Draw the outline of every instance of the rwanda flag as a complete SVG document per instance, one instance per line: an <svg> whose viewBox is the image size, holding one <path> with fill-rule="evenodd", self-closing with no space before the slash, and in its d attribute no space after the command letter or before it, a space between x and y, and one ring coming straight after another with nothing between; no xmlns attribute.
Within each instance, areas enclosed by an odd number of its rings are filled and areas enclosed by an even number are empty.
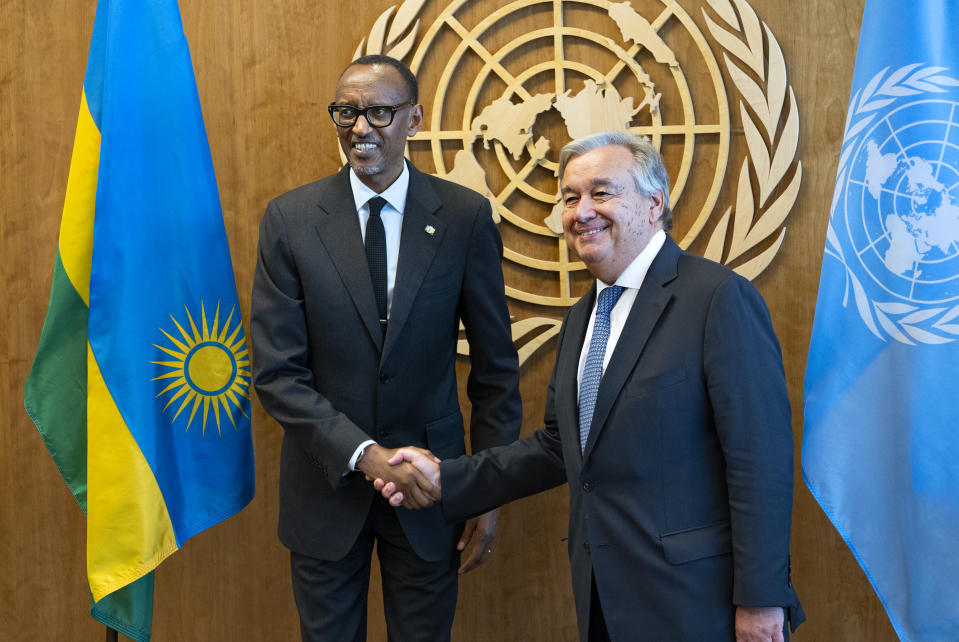
<svg viewBox="0 0 959 642"><path fill-rule="evenodd" d="M865 571L901 640L959 641L959 555L955 552L959 525L959 269L959 45L954 26L959 23L959 3L949 0L866 0L845 133L841 149L804 386L805 411L802 466L806 483Z"/></svg>
<svg viewBox="0 0 959 642"><path fill-rule="evenodd" d="M25 393L25 407L37 426L66 483L87 515L87 569L95 617L135 640L149 640L152 621L152 571L190 537L239 511L252 500L254 475L248 392L250 364L215 179L187 44L175 0L100 0L97 9L65 199L48 313Z"/></svg>

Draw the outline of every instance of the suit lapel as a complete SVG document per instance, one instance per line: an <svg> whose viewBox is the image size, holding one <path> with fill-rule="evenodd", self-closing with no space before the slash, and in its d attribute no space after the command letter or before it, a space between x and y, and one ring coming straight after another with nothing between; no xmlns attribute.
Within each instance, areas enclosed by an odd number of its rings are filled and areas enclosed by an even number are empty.
<svg viewBox="0 0 959 642"><path fill-rule="evenodd" d="M434 215L440 207L441 202L426 177L409 163L410 176L409 185L402 225L398 263L391 303L389 323L383 353L384 362L406 322L419 289L442 241L446 230L446 224Z"/></svg>
<svg viewBox="0 0 959 642"><path fill-rule="evenodd" d="M681 250L669 236L654 260L640 288L600 384L589 435L584 452L584 460L588 457L624 384L636 366L638 360L652 332L673 295L665 285L676 277L678 262Z"/></svg>
<svg viewBox="0 0 959 642"><path fill-rule="evenodd" d="M370 335L377 347L382 349L383 337L369 270L366 260L365 251L348 174L348 167L344 167L334 178L332 185L318 205L323 214L316 223L316 230Z"/></svg>

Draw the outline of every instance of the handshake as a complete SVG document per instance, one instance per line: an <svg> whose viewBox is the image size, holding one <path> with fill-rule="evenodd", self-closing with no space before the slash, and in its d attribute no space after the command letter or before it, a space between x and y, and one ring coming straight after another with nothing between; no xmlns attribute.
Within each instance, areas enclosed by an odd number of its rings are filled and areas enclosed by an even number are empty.
<svg viewBox="0 0 959 642"><path fill-rule="evenodd" d="M427 508L441 500L440 461L430 450L414 447L407 447L391 450L375 444L369 446L355 465L393 507L402 506L409 509ZM492 552L492 546L498 527L498 508L466 521L456 547L464 555L457 573L463 574L481 565Z"/></svg>
<svg viewBox="0 0 959 642"><path fill-rule="evenodd" d="M441 500L440 461L431 451L411 446L390 450L377 445L371 445L356 464L357 470L363 472L367 480L373 482L375 488L395 507L402 506L409 509L427 508Z"/></svg>

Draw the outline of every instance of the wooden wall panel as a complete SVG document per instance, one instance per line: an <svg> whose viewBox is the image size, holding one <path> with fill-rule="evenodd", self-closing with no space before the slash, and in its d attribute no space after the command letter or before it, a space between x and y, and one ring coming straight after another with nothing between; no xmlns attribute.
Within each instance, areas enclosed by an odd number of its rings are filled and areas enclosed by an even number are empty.
<svg viewBox="0 0 959 642"><path fill-rule="evenodd" d="M104 630L87 615L83 519L22 407L22 392L46 310L60 214L96 0L4 1L0 8L0 266L0 512L0 640L100 640ZM291 0L282 2L180 0L183 20L192 51L244 315L248 316L259 218L268 199L288 189L334 171L341 163L326 109L338 74L376 17L396 0L343 3ZM756 282L770 306L783 348L795 417L797 467L793 538L793 577L810 619L794 638L800 642L821 640L886 641L896 637L858 565L808 493L797 472L801 434L801 388L838 149L844 121L863 1L810 0L800 3L754 0L750 3L780 41L800 108L803 183L780 256ZM288 555L276 538L278 464L281 430L254 402L257 496L246 511L198 536L161 566L157 574L154 640L295 640L297 625L288 576ZM565 549L567 498L562 488L505 507L493 557L485 567L463 578L454 635L455 640L572 640L576 638ZM540 425L551 358L548 350L535 355L524 369L525 435ZM370 604L370 640L385 639L378 590ZM478 0L472 10L481 15L504 3ZM706 2L681 2L698 19ZM423 84L436 82L427 72Z"/></svg>

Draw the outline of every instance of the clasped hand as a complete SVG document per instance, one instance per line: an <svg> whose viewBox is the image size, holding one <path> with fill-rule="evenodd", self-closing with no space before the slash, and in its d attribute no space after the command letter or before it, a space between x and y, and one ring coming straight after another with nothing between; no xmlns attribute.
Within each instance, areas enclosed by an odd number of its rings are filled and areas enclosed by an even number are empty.
<svg viewBox="0 0 959 642"><path fill-rule="evenodd" d="M367 479L373 481L374 487L395 507L402 505L407 508L421 508L430 506L433 502L441 500L440 460L428 450L414 447L407 447L392 451L386 462L391 468L411 467L420 474L414 476L418 483L404 491L403 485L394 478L367 474ZM498 508L466 522L456 549L464 554L458 573L463 574L483 564L492 551L492 545L496 535L498 524ZM430 488L424 488L419 481L421 477L429 483Z"/></svg>
<svg viewBox="0 0 959 642"><path fill-rule="evenodd" d="M378 445L371 445L357 463L357 467L383 496L388 499L392 506L401 506L411 509L428 508L441 499L439 472L439 460L430 451L413 447L389 450Z"/></svg>

